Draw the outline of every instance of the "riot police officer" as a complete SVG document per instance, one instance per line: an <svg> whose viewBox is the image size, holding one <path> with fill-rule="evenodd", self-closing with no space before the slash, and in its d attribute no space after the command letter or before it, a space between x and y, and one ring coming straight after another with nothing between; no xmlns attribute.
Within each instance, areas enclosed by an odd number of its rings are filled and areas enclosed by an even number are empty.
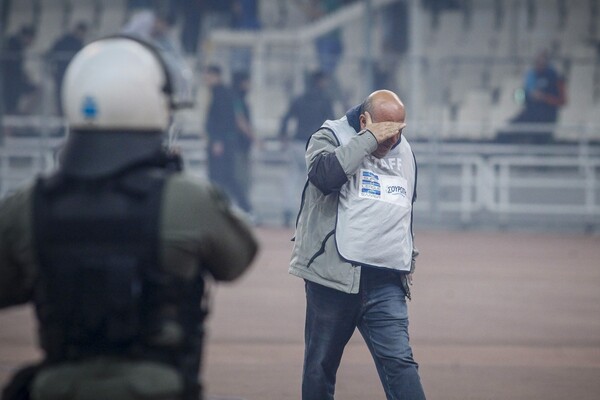
<svg viewBox="0 0 600 400"><path fill-rule="evenodd" d="M67 70L63 86L63 106L70 129L58 170L9 196L0 203L0 308L33 302L38 320L39 340L45 357L41 364L20 371L4 391L4 399L30 395L35 400L64 399L198 399L203 397L199 377L205 309L203 302L207 280L227 281L235 279L247 269L259 247L249 227L231 210L227 200L213 187L182 173L180 158L164 150L164 139L175 108L187 104L191 94L186 70L179 68L153 45L123 36L102 39L88 44L74 57Z"/></svg>

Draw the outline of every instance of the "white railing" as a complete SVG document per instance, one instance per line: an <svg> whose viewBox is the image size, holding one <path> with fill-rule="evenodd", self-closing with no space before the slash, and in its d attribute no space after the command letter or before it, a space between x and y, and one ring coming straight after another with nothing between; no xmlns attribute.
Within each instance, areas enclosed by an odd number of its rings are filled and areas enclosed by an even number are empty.
<svg viewBox="0 0 600 400"><path fill-rule="evenodd" d="M430 214L441 213L459 213L462 224L468 224L472 219L474 214L485 208L487 203L487 194L489 190L484 179L485 173L485 164L482 156L456 155L447 155L435 157L430 155L418 156L419 173L418 178L418 200L417 204L419 212ZM440 193L447 189L458 189L458 196L452 199L444 199ZM449 167L455 169L450 173L444 173Z"/></svg>
<svg viewBox="0 0 600 400"><path fill-rule="evenodd" d="M22 143L16 146L10 144L0 148L0 198L10 193L40 173L52 171L55 168L56 162L54 147L48 147L46 142L41 148L39 139L34 142L26 144Z"/></svg>
<svg viewBox="0 0 600 400"><path fill-rule="evenodd" d="M582 152L577 146L564 147L562 153L549 146L547 155L537 147L521 148L521 155L510 155L518 150L513 146L489 145L444 144L442 153L430 145L419 143L414 146L419 166L418 197L415 213L418 219L441 226L453 220L465 226L490 222L508 224L525 216L543 223L573 217L586 224L600 225L600 148L594 147ZM57 165L57 156L62 138L8 138L0 149L0 197L4 196L39 173L52 171ZM257 214L267 221L279 220L284 208L284 196L273 196L286 181L287 162L278 141L272 141L253 151L252 158L253 182L251 195ZM206 177L206 153L204 140L183 138L177 144L181 149L187 170L197 176Z"/></svg>
<svg viewBox="0 0 600 400"><path fill-rule="evenodd" d="M416 209L418 213L439 223L452 215L458 216L460 223L467 225L473 223L481 213L490 216L500 223L508 223L510 217L517 217L525 215L542 220L548 217L578 217L590 224L600 224L600 156L588 156L575 154L562 156L550 155L522 156L502 155L491 156L481 155L438 154L419 157L419 192L425 196L420 196Z"/></svg>
<svg viewBox="0 0 600 400"><path fill-rule="evenodd" d="M600 196L598 192L600 188L600 158L546 157L493 157L488 162L497 192L497 196L492 196L488 208L499 215L501 219L506 219L509 214L566 215L576 215L596 218L600 216ZM543 193L550 192L555 194L542 201L529 202L516 199L514 195L514 191L535 191ZM536 176L525 176L517 171L526 169L534 172ZM552 173L543 171L549 169Z"/></svg>

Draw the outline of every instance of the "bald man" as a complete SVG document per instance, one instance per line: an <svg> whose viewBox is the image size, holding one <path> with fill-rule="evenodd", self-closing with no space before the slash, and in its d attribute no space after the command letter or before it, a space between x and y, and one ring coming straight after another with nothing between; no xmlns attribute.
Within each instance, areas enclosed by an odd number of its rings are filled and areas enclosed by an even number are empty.
<svg viewBox="0 0 600 400"><path fill-rule="evenodd" d="M413 243L412 222L412 208L416 195L416 162L409 143L403 135L406 115L403 103L394 92L382 90L373 93L360 105L350 110L341 119L325 121L321 128L313 134L307 145L306 160L309 172L297 221L294 245L289 272L304 279L306 292L305 353L302 389L302 400L326 400L334 398L336 375L345 346L357 327L360 331L374 359L387 399L421 400L425 397L409 342L406 298L410 296L409 286L417 253Z"/></svg>

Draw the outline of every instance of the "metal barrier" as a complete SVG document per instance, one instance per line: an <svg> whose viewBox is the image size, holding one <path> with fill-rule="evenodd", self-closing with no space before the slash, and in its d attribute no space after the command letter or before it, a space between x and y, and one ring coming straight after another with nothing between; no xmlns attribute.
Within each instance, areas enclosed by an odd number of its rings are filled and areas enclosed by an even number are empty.
<svg viewBox="0 0 600 400"><path fill-rule="evenodd" d="M416 214L438 224L454 216L465 226L477 221L478 216L489 222L489 216L501 224L507 224L511 217L527 216L541 222L556 217L563 218L573 216L580 217L580 221L591 226L600 224L600 157L573 154L561 156L553 155L522 155L518 156L506 155L427 155L419 157L419 192L426 195L420 197L415 208Z"/></svg>
<svg viewBox="0 0 600 400"><path fill-rule="evenodd" d="M495 184L496 196L492 196L488 205L489 210L500 215L500 219L506 219L507 215L512 214L561 215L580 215L591 219L600 217L600 186L599 181L600 159L584 157L503 157L492 157L488 162ZM524 191L529 193L534 201L526 201L521 194L520 199L515 198L515 191ZM553 196L545 196L546 192L552 192ZM544 195L545 199L539 198Z"/></svg>
<svg viewBox="0 0 600 400"><path fill-rule="evenodd" d="M5 140L4 146L0 148L0 198L5 196L36 176L40 173L52 171L55 167L56 163L56 150L58 147L58 143L53 144L39 138L24 138L22 139L11 139Z"/></svg>
<svg viewBox="0 0 600 400"><path fill-rule="evenodd" d="M470 223L475 213L484 209L487 204L486 200L490 189L483 178L486 174L486 167L482 156L445 155L436 157L426 155L418 157L418 186L417 190L418 200L416 208L416 213L431 215L437 220L441 219L443 213L458 213L463 224ZM456 192L454 196L448 195L445 191L454 189Z"/></svg>
<svg viewBox="0 0 600 400"><path fill-rule="evenodd" d="M463 226L493 224L509 225L524 218L542 223L576 218L581 226L600 226L600 149L595 147L583 151L576 146L566 147L550 147L544 152L542 147L521 148L521 155L514 155L518 148L499 145L455 144L444 144L442 153L430 144L419 143L414 145L419 167L418 198L415 208L416 219L438 226L451 224L453 220ZM63 138L8 138L0 149L0 196L5 196L18 186L41 172L49 172L56 167L57 154ZM278 196L287 178L287 161L278 141L272 140L253 150L252 157L253 180L251 197L258 219L266 224L280 224L285 206L283 196ZM197 137L180 139L178 143L188 171L201 178L206 178L206 152L204 140Z"/></svg>

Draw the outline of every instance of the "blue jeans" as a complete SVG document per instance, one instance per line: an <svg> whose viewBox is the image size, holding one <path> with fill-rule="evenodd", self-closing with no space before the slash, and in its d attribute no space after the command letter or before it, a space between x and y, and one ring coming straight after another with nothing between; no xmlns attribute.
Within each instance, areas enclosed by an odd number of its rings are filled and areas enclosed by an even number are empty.
<svg viewBox="0 0 600 400"><path fill-rule="evenodd" d="M362 267L360 290L358 294L348 294L306 280L307 307L305 329L305 353L302 388L302 400L333 400L336 376L344 348L357 326L371 353L388 400L421 400L425 397L418 373L418 364L414 361L412 351L409 343L407 306L399 275L395 271Z"/></svg>

